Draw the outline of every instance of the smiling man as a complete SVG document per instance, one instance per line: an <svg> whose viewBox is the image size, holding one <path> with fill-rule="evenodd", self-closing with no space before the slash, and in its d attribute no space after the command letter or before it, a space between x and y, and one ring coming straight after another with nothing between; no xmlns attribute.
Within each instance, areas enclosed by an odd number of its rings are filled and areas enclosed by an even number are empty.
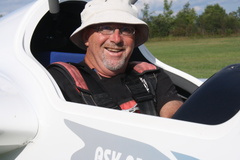
<svg viewBox="0 0 240 160"><path fill-rule="evenodd" d="M109 78L125 72L128 62L134 48L135 44L135 30L134 26L130 25L121 24L115 23L117 24L99 24L89 28L84 34L86 34L84 41L87 48L87 52L85 62L90 68L94 68L97 72L99 74L104 77L108 77Z"/></svg>
<svg viewBox="0 0 240 160"><path fill-rule="evenodd" d="M147 24L141 20L137 18L137 10L130 0L92 0L86 4L85 8L81 14L82 23L69 38L79 47L86 50L86 55L84 61L78 64L68 64L58 63L51 65L48 69L60 87L66 100L69 101L94 105L102 107L117 109L132 112L138 112L151 115L156 115L164 117L171 117L178 109L182 104L181 98L179 98L173 84L170 79L161 68L159 68L152 64L144 62L128 62L135 47L137 47L147 41L149 30ZM69 74L73 78L68 78ZM68 70L67 75L65 70Z"/></svg>

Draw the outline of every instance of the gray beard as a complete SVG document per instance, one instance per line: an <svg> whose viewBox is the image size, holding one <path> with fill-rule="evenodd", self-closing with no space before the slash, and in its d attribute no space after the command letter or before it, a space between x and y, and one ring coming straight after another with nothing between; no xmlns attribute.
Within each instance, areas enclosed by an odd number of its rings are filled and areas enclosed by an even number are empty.
<svg viewBox="0 0 240 160"><path fill-rule="evenodd" d="M105 55L102 55L103 63L106 68L112 71L116 71L121 69L125 64L126 60L126 57L122 59L119 61L117 62L119 63L113 63L110 61L106 59Z"/></svg>

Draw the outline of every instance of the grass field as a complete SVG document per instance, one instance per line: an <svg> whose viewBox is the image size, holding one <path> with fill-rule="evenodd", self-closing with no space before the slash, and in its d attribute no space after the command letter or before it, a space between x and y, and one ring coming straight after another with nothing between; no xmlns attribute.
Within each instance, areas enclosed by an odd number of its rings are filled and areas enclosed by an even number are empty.
<svg viewBox="0 0 240 160"><path fill-rule="evenodd" d="M228 65L236 63L240 63L240 37L229 37L225 38L196 38L198 39L190 38L181 38L172 40L168 38L169 39L160 40L152 39L145 43L146 47L149 49L154 56L163 62L188 73L196 77L201 78L208 78L216 72Z"/></svg>

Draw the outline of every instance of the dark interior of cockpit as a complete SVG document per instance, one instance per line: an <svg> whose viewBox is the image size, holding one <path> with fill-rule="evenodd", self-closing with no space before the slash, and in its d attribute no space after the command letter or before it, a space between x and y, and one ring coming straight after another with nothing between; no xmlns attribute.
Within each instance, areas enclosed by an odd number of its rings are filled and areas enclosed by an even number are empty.
<svg viewBox="0 0 240 160"><path fill-rule="evenodd" d="M48 12L44 15L38 24L35 30L31 40L31 51L34 57L45 67L57 60L53 58L55 54L63 56L62 58L66 59L70 56L71 57L77 57L85 54L85 51L75 46L69 39L70 36L74 30L80 26L80 14L84 7L87 2L81 1L68 1L60 3L60 12L56 14L52 14ZM227 116L222 116L226 114L218 114L222 117L214 116L214 109L221 113L226 113L220 103L215 104L211 102L217 102L222 103L222 101L216 100L212 101L212 98L219 99L224 99L225 94L216 94L220 97L212 97L212 94L215 95L214 91L215 87L210 95L206 96L209 92L207 86L206 89L198 89L202 92L197 91L194 96L187 101L182 108L173 118L183 120L194 122L208 124L218 124L223 122L232 117L239 109L234 108L232 112L228 112ZM140 52L139 48L136 48L132 55L131 60L148 61ZM192 93L190 93L183 88L176 85L179 94L183 99L185 101L190 97ZM239 104L231 104L233 107ZM235 98L233 103L237 103ZM211 107L216 106L220 108ZM199 95L197 94L202 93Z"/></svg>
<svg viewBox="0 0 240 160"><path fill-rule="evenodd" d="M85 51L75 46L69 39L71 34L76 28L80 26L81 21L80 20L80 13L83 9L86 3L82 1L67 1L69 2L64 2L60 4L60 12L55 14L51 14L50 12L47 12L40 21L37 26L32 37L31 44L31 50L34 56L42 65L46 67L50 64L51 52L53 51L57 52L76 53L76 54L81 53L85 53Z"/></svg>

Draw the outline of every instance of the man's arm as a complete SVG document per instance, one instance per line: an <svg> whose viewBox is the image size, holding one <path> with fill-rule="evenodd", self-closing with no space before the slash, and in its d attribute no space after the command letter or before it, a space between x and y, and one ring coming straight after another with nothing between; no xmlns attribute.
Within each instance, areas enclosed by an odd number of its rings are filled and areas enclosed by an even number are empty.
<svg viewBox="0 0 240 160"><path fill-rule="evenodd" d="M181 106L183 103L183 102L176 100L172 100L174 101L170 101L165 104L161 109L159 114L161 118L162 117L171 118L174 114Z"/></svg>

